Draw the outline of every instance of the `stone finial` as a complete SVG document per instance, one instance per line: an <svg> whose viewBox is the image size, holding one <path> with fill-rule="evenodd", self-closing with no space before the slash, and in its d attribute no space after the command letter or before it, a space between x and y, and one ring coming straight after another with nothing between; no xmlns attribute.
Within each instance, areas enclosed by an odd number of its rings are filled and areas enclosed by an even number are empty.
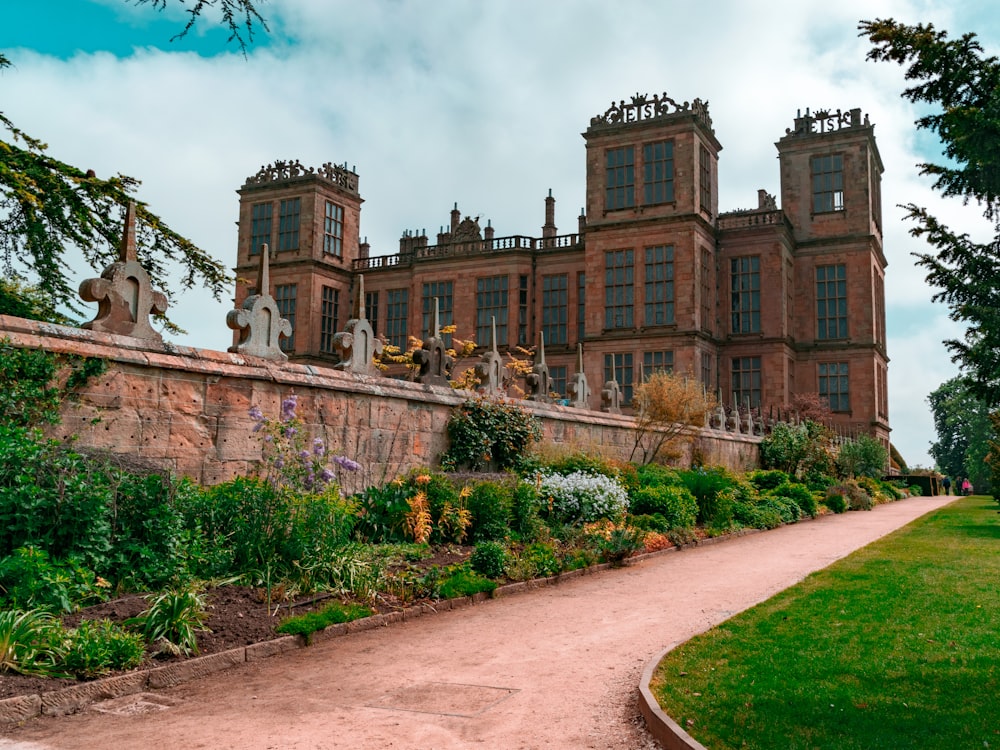
<svg viewBox="0 0 1000 750"><path fill-rule="evenodd" d="M419 365L417 381L423 384L450 387L449 377L454 360L448 353L443 340L440 336L440 329L439 302L436 296L433 301L433 322L432 335L423 343L422 348L413 352L413 359L415 364Z"/></svg>
<svg viewBox="0 0 1000 750"><path fill-rule="evenodd" d="M621 405L622 393L617 380L613 379L606 382L601 392L601 411L614 414L621 414Z"/></svg>
<svg viewBox="0 0 1000 750"><path fill-rule="evenodd" d="M530 373L525 377L529 394L526 399L543 403L551 403L550 390L550 375L548 367L545 361L544 340L544 332L540 330L538 357L535 362Z"/></svg>
<svg viewBox="0 0 1000 750"><path fill-rule="evenodd" d="M582 343L578 343L577 352L577 369L571 381L567 386L567 392L570 397L572 406L579 408L589 408L589 400L591 395L591 391L584 371L583 358Z"/></svg>
<svg viewBox="0 0 1000 750"><path fill-rule="evenodd" d="M279 338L292 336L292 327L289 321L281 317L276 301L269 293L269 249L266 243L261 246L257 289L259 293L247 297L241 307L228 312L226 322L229 328L240 331L240 340L236 345L229 347L228 351L246 355L281 361L286 361L289 357L279 348Z"/></svg>
<svg viewBox="0 0 1000 750"><path fill-rule="evenodd" d="M81 326L86 329L156 341L163 341L161 335L153 329L149 321L150 314L164 314L168 304L165 294L152 289L148 274L137 261L136 238L136 207L134 202L130 202L126 210L123 234L119 248L119 260L105 268L100 278L84 280L81 284L78 292L85 302L99 302L97 317Z"/></svg>
<svg viewBox="0 0 1000 750"><path fill-rule="evenodd" d="M504 366L503 361L497 350L496 319L492 316L491 321L492 330L491 335L491 348L482 355L480 362L476 364L474 371L475 376L480 384L477 390L488 395L497 395L503 391L503 379L502 375Z"/></svg>
<svg viewBox="0 0 1000 750"><path fill-rule="evenodd" d="M383 349L383 342L376 338L372 327L366 316L364 282L364 276L359 274L357 293L354 306L354 315L346 324L345 331L334 333L333 346L341 354L341 362L335 365L335 369L367 375L377 374L377 369L372 361L374 357L380 355Z"/></svg>

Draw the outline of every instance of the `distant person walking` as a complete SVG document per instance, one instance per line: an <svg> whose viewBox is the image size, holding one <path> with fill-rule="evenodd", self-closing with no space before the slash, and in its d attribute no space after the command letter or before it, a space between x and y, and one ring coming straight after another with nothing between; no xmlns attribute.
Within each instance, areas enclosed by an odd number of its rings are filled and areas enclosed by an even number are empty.
<svg viewBox="0 0 1000 750"><path fill-rule="evenodd" d="M968 478L965 478L962 482L961 489L963 495L970 495L972 492L972 486Z"/></svg>
<svg viewBox="0 0 1000 750"><path fill-rule="evenodd" d="M950 478L948 476L944 476L942 482L945 496L950 494L951 482Z"/></svg>

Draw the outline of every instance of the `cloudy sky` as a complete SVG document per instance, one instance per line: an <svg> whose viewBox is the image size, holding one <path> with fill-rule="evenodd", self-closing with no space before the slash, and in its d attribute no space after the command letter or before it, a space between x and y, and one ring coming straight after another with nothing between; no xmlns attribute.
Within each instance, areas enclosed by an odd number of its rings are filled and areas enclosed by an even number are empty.
<svg viewBox="0 0 1000 750"><path fill-rule="evenodd" d="M957 371L940 341L961 335L910 256L924 245L908 236L898 203L916 202L981 240L990 234L977 209L939 198L913 165L939 156L938 143L912 128L918 113L899 97L905 82L898 66L865 62L867 47L856 31L858 20L889 16L908 23L931 22L955 35L974 30L992 55L1000 52L1000 29L992 0L704 0L698 3L669 0L492 0L263 0L257 4L270 26L243 55L209 13L183 40L170 41L185 21L178 0L164 13L123 0L4 0L0 48L14 64L0 75L0 109L22 129L49 144L51 155L104 177L122 173L142 179L138 196L177 230L230 266L235 257L239 186L262 165L278 159L300 159L306 166L332 161L357 167L364 204L361 230L376 254L394 253L403 230L424 228L433 236L456 201L463 214L491 220L498 234L540 234L547 190L554 191L559 231L572 232L584 201L584 142L580 136L592 116L630 94L666 92L676 100L707 99L722 150L719 167L720 211L754 207L758 187L779 194L775 145L799 109L860 107L873 121L883 162L891 426L893 441L911 465L932 465L926 449L935 436L926 396ZM171 299L170 317L189 332L175 342L221 350L231 343L224 317L231 302L216 303L208 292L188 291Z"/></svg>

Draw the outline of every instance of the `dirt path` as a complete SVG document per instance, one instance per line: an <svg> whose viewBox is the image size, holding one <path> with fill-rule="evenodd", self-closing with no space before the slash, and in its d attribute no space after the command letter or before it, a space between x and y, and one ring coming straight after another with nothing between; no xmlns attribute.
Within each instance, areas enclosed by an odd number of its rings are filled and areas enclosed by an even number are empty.
<svg viewBox="0 0 1000 750"><path fill-rule="evenodd" d="M910 499L863 512L844 514L645 560L625 569L607 571L526 593L329 641L158 693L172 707L142 715L103 714L91 710L71 717L35 719L0 740L0 749L16 750L254 748L321 750L492 748L618 748L632 750L657 747L642 727L634 702L643 665L664 647L681 642L791 585L817 570L951 500L939 497Z"/></svg>

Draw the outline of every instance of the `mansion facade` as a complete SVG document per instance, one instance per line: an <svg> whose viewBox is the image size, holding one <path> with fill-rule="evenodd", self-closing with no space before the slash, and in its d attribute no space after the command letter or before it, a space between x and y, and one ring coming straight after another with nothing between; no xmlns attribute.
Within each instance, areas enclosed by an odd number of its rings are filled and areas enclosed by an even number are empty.
<svg viewBox="0 0 1000 750"><path fill-rule="evenodd" d="M251 293L261 246L270 247L271 292L294 331L281 345L291 359L320 365L338 362L333 338L351 316L358 277L363 273L367 317L379 337L405 350L410 335L426 339L431 333L434 299L438 300L441 326L459 323L458 336L489 346L493 319L499 351L536 344L542 331L553 390L563 393L576 368L578 343L582 344L584 369L592 386L592 409L600 406L600 385L614 377L630 403L633 386L655 369L668 369L698 378L727 405L788 409L796 395L817 394L831 407L834 426L888 440L887 365L880 182L883 169L871 123L857 110L800 114L778 142L780 196L759 191L756 209L718 212L719 144L705 102L677 104L665 94L619 102L592 119L586 131L586 205L574 233L560 234L554 223L555 200L547 196L541 236L499 236L453 208L449 223L434 238L406 231L395 255L373 256L360 238L361 199L356 172L333 164L306 170L296 161L265 166L240 188L236 306Z"/></svg>

